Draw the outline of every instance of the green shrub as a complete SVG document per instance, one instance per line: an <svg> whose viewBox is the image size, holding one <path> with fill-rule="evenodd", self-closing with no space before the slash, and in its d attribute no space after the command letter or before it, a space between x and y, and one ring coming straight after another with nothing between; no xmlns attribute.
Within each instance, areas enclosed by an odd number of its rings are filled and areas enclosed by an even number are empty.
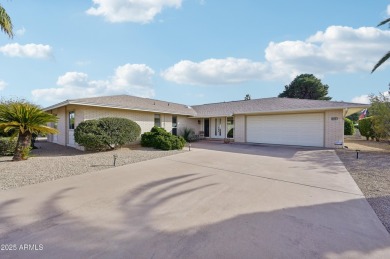
<svg viewBox="0 0 390 259"><path fill-rule="evenodd" d="M141 131L140 126L135 122L125 118L114 118L109 117L105 118L98 119L99 124L98 125L103 131L105 133L106 137L105 141L107 145L112 146L115 148L118 146L122 146L131 142L133 142L139 138Z"/></svg>
<svg viewBox="0 0 390 259"><path fill-rule="evenodd" d="M161 135L157 135L155 138L155 145L154 147L158 149L165 150L171 150L172 148L172 144L170 138L170 137L165 136Z"/></svg>
<svg viewBox="0 0 390 259"><path fill-rule="evenodd" d="M191 142L195 140L195 132L192 128L188 128L186 127L181 130L181 136L186 140L184 141Z"/></svg>
<svg viewBox="0 0 390 259"><path fill-rule="evenodd" d="M351 120L347 118L345 118L344 121L344 135L353 135L354 133L354 126L352 120Z"/></svg>
<svg viewBox="0 0 390 259"><path fill-rule="evenodd" d="M227 138L233 138L234 134L234 128L232 128L228 131L227 136Z"/></svg>
<svg viewBox="0 0 390 259"><path fill-rule="evenodd" d="M360 120L359 121L359 130L361 135L366 137L366 138L368 141L370 137L373 138L374 138L375 134L374 133L373 126L373 122L372 117L367 117Z"/></svg>
<svg viewBox="0 0 390 259"><path fill-rule="evenodd" d="M154 143L154 135L156 135L152 132L144 132L146 133L142 134L141 139L141 145L145 147L153 147Z"/></svg>
<svg viewBox="0 0 390 259"><path fill-rule="evenodd" d="M152 147L157 149L166 150L182 149L184 146L186 142L184 138L180 136L175 136L168 132L164 129L159 127L153 127L150 132L147 132L141 135L141 145L145 147Z"/></svg>
<svg viewBox="0 0 390 259"><path fill-rule="evenodd" d="M104 134L98 125L98 121L96 120L90 120L82 122L75 128L74 135L75 140L79 145L83 146L88 150L95 150L93 151L105 150L106 148L104 144Z"/></svg>
<svg viewBox="0 0 390 259"><path fill-rule="evenodd" d="M174 136L172 135L170 140L171 140L172 149L181 149L185 146L186 142L184 138L180 136Z"/></svg>
<svg viewBox="0 0 390 259"><path fill-rule="evenodd" d="M0 137L0 155L3 156L8 156L13 155L14 152L16 147L17 142L17 138L4 137Z"/></svg>
<svg viewBox="0 0 390 259"><path fill-rule="evenodd" d="M84 146L87 150L100 151L114 149L134 141L139 137L141 130L140 126L136 123L128 119L122 118L114 118L108 117L95 120L91 120L85 121L80 123L75 130L74 134L75 140L79 145Z"/></svg>

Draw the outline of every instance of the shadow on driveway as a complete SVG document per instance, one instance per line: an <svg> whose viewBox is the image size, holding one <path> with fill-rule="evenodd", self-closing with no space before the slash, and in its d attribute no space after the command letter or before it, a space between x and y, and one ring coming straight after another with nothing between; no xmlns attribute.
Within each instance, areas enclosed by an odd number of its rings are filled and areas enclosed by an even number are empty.
<svg viewBox="0 0 390 259"><path fill-rule="evenodd" d="M75 188L66 188L59 190L37 208L39 220L27 226L8 216L8 209L21 201L17 199L11 199L0 204L0 230L9 229L4 233L0 233L0 244L43 244L43 251L1 251L1 258L84 258L88 257L105 258L123 258L127 257L138 258L323 258L334 257L385 258L390 256L390 245L389 236L383 227L379 228L377 224L362 224L365 215L358 215L355 210L368 202L362 197L345 201L259 212L241 214L222 220L215 220L214 215L224 212L214 210L213 206L205 206L205 202L193 203L190 198L195 193L201 193L205 190L215 188L216 183L192 185L187 189L180 188L192 183L196 183L207 177L194 174L188 174L145 183L121 195L116 203L109 198L100 202L109 206L110 210L101 207L99 203L88 203L74 211L62 210L61 202L74 192ZM373 217L366 217L369 222ZM367 215L372 216L368 210Z"/></svg>

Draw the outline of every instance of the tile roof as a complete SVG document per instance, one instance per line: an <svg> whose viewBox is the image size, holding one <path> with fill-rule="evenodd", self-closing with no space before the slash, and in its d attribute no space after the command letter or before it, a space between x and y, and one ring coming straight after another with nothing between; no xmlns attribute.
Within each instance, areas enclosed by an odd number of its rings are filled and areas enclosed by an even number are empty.
<svg viewBox="0 0 390 259"><path fill-rule="evenodd" d="M91 106L123 109L145 111L174 114L186 115L196 117L206 117L229 116L236 114L271 113L275 112L310 111L336 109L355 109L356 111L370 106L366 104L362 104L343 102L315 100L283 98L269 98L235 101L197 105L192 106L157 100L126 95L117 95L115 96L108 96L87 98L68 100L46 108L44 110L50 110L59 107L71 104Z"/></svg>

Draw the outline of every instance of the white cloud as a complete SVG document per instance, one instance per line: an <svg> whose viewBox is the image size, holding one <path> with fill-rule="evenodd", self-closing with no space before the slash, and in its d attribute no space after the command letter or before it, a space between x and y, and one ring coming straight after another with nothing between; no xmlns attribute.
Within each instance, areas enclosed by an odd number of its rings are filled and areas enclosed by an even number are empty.
<svg viewBox="0 0 390 259"><path fill-rule="evenodd" d="M15 34L19 36L23 36L25 34L26 30L23 26L22 28L15 31Z"/></svg>
<svg viewBox="0 0 390 259"><path fill-rule="evenodd" d="M154 97L154 91L152 87L152 77L154 74L154 70L143 64L125 64L125 65L117 67L114 75L106 80L90 80L87 74L79 72L68 72L58 78L57 83L58 87L54 88L36 89L31 92L34 99L50 103L59 102L68 99L73 99L106 95L124 94L128 94L143 97Z"/></svg>
<svg viewBox="0 0 390 259"><path fill-rule="evenodd" d="M198 63L187 60L181 61L161 73L161 76L167 80L182 84L196 84L205 85L232 84L241 83L250 80L260 79L266 76L267 66L259 62L254 62L247 59L239 59L230 57L225 59L208 59Z"/></svg>
<svg viewBox="0 0 390 259"><path fill-rule="evenodd" d="M387 51L390 38L390 31L386 31L370 27L363 27L356 29L350 27L334 26L330 26L323 32L318 32L304 41L288 41L277 43L271 42L266 50L266 60L273 66L274 73L287 74L312 73L320 75L342 72L355 72L364 71L369 72L380 57Z"/></svg>
<svg viewBox="0 0 390 259"><path fill-rule="evenodd" d="M353 98L352 97L352 102L359 103L368 104L372 103L370 101L370 95L359 95L361 96L357 96ZM383 94L383 95L388 97L390 96L389 91L386 91L379 94Z"/></svg>
<svg viewBox="0 0 390 259"><path fill-rule="evenodd" d="M57 85L66 87L67 86L79 86L84 87L88 86L88 75L84 73L76 72L68 72L63 75L59 77L57 81Z"/></svg>
<svg viewBox="0 0 390 259"><path fill-rule="evenodd" d="M85 12L90 15L100 16L104 16L107 21L114 22L125 22L148 23L153 21L154 17L161 12L163 8L167 7L174 8L180 8L182 0L114 0L93 0L95 7L92 7Z"/></svg>
<svg viewBox="0 0 390 259"><path fill-rule="evenodd" d="M354 97L351 101L354 103L371 104L370 103L369 95L362 95L360 96Z"/></svg>
<svg viewBox="0 0 390 259"><path fill-rule="evenodd" d="M1 80L0 81L0 91L5 89L7 85L7 83L5 81Z"/></svg>
<svg viewBox="0 0 390 259"><path fill-rule="evenodd" d="M40 59L44 58L48 58L52 56L52 50L51 46L47 45L37 44L31 44L21 45L17 43L13 43L11 44L7 44L1 47L0 48L0 52L1 52L5 55L12 57L21 57L36 58Z"/></svg>
<svg viewBox="0 0 390 259"><path fill-rule="evenodd" d="M387 15L390 15L390 3L387 7Z"/></svg>
<svg viewBox="0 0 390 259"><path fill-rule="evenodd" d="M162 77L169 81L181 84L203 84L203 85L240 83L251 80L280 78L291 79L302 73L310 73L320 77L332 73L351 73L363 71L369 73L375 64L388 49L388 42L390 42L390 31L371 27L363 27L356 29L350 27L330 26L324 31L319 31L305 40L274 42L270 42L265 51L265 62L252 61L247 59L232 58L218 59L209 59L199 62L195 62L188 60L181 61L170 67L161 73Z"/></svg>

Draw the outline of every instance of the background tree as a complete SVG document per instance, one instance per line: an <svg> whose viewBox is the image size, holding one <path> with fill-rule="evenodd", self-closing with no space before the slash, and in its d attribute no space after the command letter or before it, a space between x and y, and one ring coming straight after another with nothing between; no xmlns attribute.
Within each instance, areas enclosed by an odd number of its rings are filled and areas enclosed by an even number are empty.
<svg viewBox="0 0 390 259"><path fill-rule="evenodd" d="M329 86L322 83L320 79L316 78L313 74L301 74L294 79L290 84L285 86L285 90L277 96L282 97L302 99L325 100L331 100L332 98L327 96Z"/></svg>
<svg viewBox="0 0 390 259"><path fill-rule="evenodd" d="M386 61L390 58L390 51L388 52L378 61L374 67L371 72L372 73L380 66ZM389 23L390 26L390 18L387 19L379 23L377 26L378 27L383 25Z"/></svg>
<svg viewBox="0 0 390 259"><path fill-rule="evenodd" d="M42 110L36 105L23 101L3 101L0 105L0 129L7 133L8 132L14 132L13 137L18 136L17 144L14 152L13 161L27 160L30 149L32 134L46 133L55 134L59 132L55 129L47 126L48 123L57 121L57 117Z"/></svg>
<svg viewBox="0 0 390 259"><path fill-rule="evenodd" d="M344 135L354 135L355 129L354 130L354 125L353 121L347 118L344 118Z"/></svg>
<svg viewBox="0 0 390 259"><path fill-rule="evenodd" d="M246 94L245 99L244 97L245 102L247 100L251 100L251 98L250 94Z"/></svg>
<svg viewBox="0 0 390 259"><path fill-rule="evenodd" d="M5 9L0 5L0 29L5 33L11 38L13 38L13 27L12 22L10 17L7 13Z"/></svg>
<svg viewBox="0 0 390 259"><path fill-rule="evenodd" d="M371 106L369 109L370 115L372 115L373 119L373 129L377 138L388 139L389 139L390 135L390 99L389 95L386 95L382 93L377 96L373 96L375 95L370 96Z"/></svg>

